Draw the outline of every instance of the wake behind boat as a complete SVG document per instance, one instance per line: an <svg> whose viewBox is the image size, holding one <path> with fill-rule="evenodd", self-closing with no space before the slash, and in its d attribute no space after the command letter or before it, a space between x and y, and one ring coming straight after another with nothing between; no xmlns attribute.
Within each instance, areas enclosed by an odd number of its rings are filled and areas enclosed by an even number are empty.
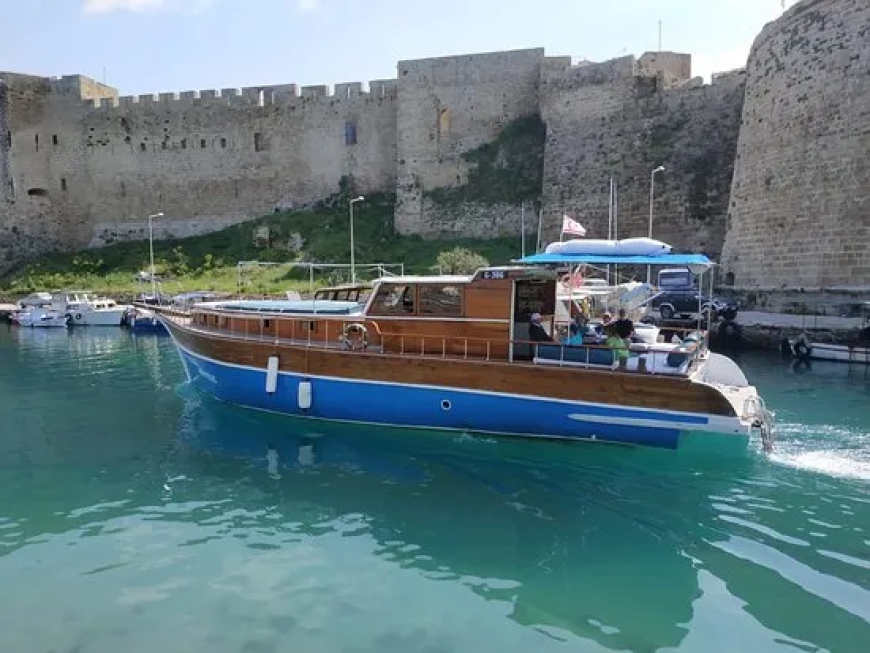
<svg viewBox="0 0 870 653"><path fill-rule="evenodd" d="M630 343L615 338L574 345L555 339L556 283L561 272L583 260L575 254L541 254L524 259L518 266L484 268L469 276L388 277L377 281L361 313L323 310L301 313L290 303L257 300L203 303L184 313L158 307L154 311L169 329L193 386L229 403L308 418L520 436L582 440L672 448L692 443L746 446L749 434L759 430L766 448L770 446L772 418L759 394L732 360L709 351L706 332L698 332L681 343ZM643 259L652 265L689 265L707 269L713 264L705 257L661 254Z"/></svg>

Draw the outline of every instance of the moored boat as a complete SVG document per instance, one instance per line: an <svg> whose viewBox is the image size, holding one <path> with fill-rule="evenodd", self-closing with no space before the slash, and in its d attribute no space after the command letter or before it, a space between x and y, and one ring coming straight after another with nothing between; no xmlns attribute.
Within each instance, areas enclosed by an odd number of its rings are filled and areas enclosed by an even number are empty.
<svg viewBox="0 0 870 653"><path fill-rule="evenodd" d="M794 355L800 360L818 360L863 365L870 365L870 302L865 302L862 306L863 324L853 342L845 344L827 343L811 340L804 334L795 339L789 341Z"/></svg>
<svg viewBox="0 0 870 653"><path fill-rule="evenodd" d="M120 326L128 307L127 305L119 305L112 299L100 297L86 291L64 291L53 296L52 307L59 312L65 313L70 319L70 324L74 326Z"/></svg>
<svg viewBox="0 0 870 653"><path fill-rule="evenodd" d="M34 306L26 310L20 311L15 315L14 322L22 327L43 328L67 328L68 324L68 316L63 313L44 307Z"/></svg>
<svg viewBox="0 0 870 653"><path fill-rule="evenodd" d="M743 449L751 433L760 431L765 448L770 446L773 419L760 396L733 361L708 350L706 334L700 331L678 343L603 345L596 343L571 345L555 340L556 288L560 270L575 262L560 253L526 259L521 265L486 268L468 276L391 277L378 280L360 313L313 311L306 314L275 300L200 303L184 313L158 307L154 310L170 331L193 386L229 403L301 417L385 425L675 448L692 443L737 445ZM712 265L706 257L663 254L648 258L652 264ZM535 326L540 316L550 329L544 340Z"/></svg>
<svg viewBox="0 0 870 653"><path fill-rule="evenodd" d="M164 324L156 316L153 311L136 306L128 308L122 320L122 324L135 333L145 333L166 334L168 333Z"/></svg>

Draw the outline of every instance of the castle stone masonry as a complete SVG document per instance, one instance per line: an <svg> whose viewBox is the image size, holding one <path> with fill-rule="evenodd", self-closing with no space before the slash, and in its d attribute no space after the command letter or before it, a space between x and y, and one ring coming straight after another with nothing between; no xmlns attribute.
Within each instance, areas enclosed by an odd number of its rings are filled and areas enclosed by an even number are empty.
<svg viewBox="0 0 870 653"><path fill-rule="evenodd" d="M546 237L555 237L563 212L576 216L595 238L607 236L610 177L617 186L619 237L647 235L651 170L663 164L667 170L656 177L653 234L673 245L722 257L728 283L743 288L775 287L870 286L870 207L868 203L870 130L870 5L862 0L804 0L765 28L753 48L747 68L714 75L710 84L692 76L690 55L663 51L591 64L533 49L398 62L396 79L300 87L295 84L131 96L77 74L54 79L0 72L0 272L40 253L147 237L147 215L161 210L166 217L154 224L157 237L192 235L213 230L283 208L305 208L336 196L341 188L355 193L394 192L396 230L428 236L490 236L519 233L522 206L531 233L542 209Z"/></svg>

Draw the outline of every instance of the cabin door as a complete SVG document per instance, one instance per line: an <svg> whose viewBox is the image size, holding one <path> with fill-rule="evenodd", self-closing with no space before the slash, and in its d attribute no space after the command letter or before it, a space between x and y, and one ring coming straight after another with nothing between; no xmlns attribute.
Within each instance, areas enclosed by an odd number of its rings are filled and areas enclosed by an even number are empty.
<svg viewBox="0 0 870 653"><path fill-rule="evenodd" d="M530 318L533 313L541 313L546 321L553 316L555 301L555 282L551 280L523 279L516 279L513 289L510 360L528 361L533 359L533 351L532 346L529 342L529 334Z"/></svg>

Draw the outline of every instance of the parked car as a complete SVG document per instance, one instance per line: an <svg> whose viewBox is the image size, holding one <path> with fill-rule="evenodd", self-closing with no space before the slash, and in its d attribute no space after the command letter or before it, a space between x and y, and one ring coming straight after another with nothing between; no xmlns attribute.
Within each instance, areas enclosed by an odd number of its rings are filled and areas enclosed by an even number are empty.
<svg viewBox="0 0 870 653"><path fill-rule="evenodd" d="M677 318L690 318L698 315L699 309L699 290L692 288L666 290L655 295L649 302L651 309L658 312L663 320L669 320ZM719 298L702 295L700 298L701 316L706 318L710 310L714 319L719 317L729 320L736 319L738 308L736 303Z"/></svg>

